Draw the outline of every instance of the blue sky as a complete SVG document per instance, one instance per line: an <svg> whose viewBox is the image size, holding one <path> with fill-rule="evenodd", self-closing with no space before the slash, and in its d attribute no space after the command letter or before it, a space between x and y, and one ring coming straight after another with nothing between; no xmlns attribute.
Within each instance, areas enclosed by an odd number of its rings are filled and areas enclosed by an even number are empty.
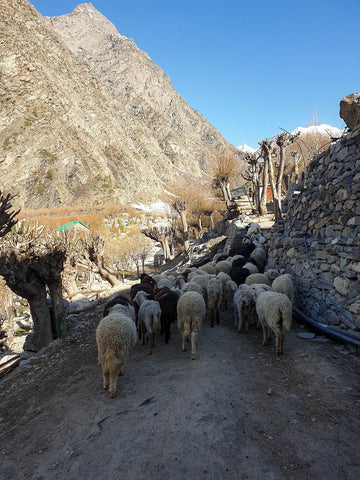
<svg viewBox="0 0 360 480"><path fill-rule="evenodd" d="M360 90L360 0L278 0L191 0L92 0L91 4L113 23L121 34L133 39L138 47L146 52L169 76L175 88L184 99L207 118L227 140L236 146L245 143L255 148L262 139L280 133L279 127L290 131L299 126L307 126L315 120L343 129L345 125L339 115L339 101L345 96ZM55 16L70 13L82 1L70 0L32 0L32 4L44 16Z"/></svg>

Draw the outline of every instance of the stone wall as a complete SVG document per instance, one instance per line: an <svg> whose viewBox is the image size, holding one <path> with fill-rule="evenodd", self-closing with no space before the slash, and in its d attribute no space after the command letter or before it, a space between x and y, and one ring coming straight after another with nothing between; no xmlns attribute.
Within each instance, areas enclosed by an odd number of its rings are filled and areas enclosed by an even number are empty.
<svg viewBox="0 0 360 480"><path fill-rule="evenodd" d="M353 328L353 322L360 325L360 129L349 133L331 145L329 149L313 160L309 167L306 188L291 197L287 202L284 224L272 236L269 252L269 266L282 272L292 274L296 292L295 305L308 316L323 323Z"/></svg>

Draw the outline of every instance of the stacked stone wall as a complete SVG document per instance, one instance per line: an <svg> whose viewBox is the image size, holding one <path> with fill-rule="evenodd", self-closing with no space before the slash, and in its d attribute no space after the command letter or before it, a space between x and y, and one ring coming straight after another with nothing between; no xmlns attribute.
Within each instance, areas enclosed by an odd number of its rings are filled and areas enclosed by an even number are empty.
<svg viewBox="0 0 360 480"><path fill-rule="evenodd" d="M331 144L330 148L312 161L309 168L306 186L300 193L294 195L287 201L284 225L272 235L269 252L269 266L282 272L292 274L296 291L295 305L307 315L315 320L328 324L354 328L354 323L360 325L360 129L346 134L335 143Z"/></svg>

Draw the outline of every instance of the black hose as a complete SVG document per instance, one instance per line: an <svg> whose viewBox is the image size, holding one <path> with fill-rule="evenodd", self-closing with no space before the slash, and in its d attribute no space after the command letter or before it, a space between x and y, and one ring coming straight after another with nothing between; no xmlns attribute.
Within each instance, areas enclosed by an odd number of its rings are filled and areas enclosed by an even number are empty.
<svg viewBox="0 0 360 480"><path fill-rule="evenodd" d="M315 321L306 315L295 307L294 306L293 311L296 317L308 324L315 329L320 332L335 340L337 340L341 342L345 342L353 345L357 348L360 348L360 341L353 338L347 334L339 332L333 329L333 327Z"/></svg>

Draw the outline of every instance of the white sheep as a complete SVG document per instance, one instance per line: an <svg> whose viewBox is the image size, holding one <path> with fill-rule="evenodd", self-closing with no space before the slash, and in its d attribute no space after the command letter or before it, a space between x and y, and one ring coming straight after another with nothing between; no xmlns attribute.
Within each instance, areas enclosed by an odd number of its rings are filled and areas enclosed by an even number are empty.
<svg viewBox="0 0 360 480"><path fill-rule="evenodd" d="M284 274L274 279L274 280L272 284L272 290L275 292L282 293L288 296L288 297L293 305L294 301L294 289L290 274Z"/></svg>
<svg viewBox="0 0 360 480"><path fill-rule="evenodd" d="M255 263L258 268L259 273L260 272L264 272L265 267L267 263L267 257L266 252L263 247L257 247L251 252L250 256L250 259Z"/></svg>
<svg viewBox="0 0 360 480"><path fill-rule="evenodd" d="M201 294L194 292L185 292L180 298L177 305L177 321L178 327L182 335L182 350L186 351L186 341L190 334L191 336L191 358L196 359L196 342L197 336L200 332L202 324L205 318L206 312L206 308L205 301Z"/></svg>
<svg viewBox="0 0 360 480"><path fill-rule="evenodd" d="M139 305L138 316L139 325L140 333L140 343L144 344L145 335L147 336L148 350L148 355L152 355L152 349L155 343L155 332L159 329L161 322L161 310L159 302L154 300L147 300L147 294L143 291L139 291L135 296L133 301Z"/></svg>
<svg viewBox="0 0 360 480"><path fill-rule="evenodd" d="M227 274L230 274L232 265L231 260L226 259L228 260L223 260L216 263L215 267L216 273L223 272Z"/></svg>
<svg viewBox="0 0 360 480"><path fill-rule="evenodd" d="M227 282L228 282L232 280L229 274L225 273L220 271L216 276L220 281L221 279L223 290L223 296L222 300L221 309L222 311L226 310L226 299L225 290Z"/></svg>
<svg viewBox="0 0 360 480"><path fill-rule="evenodd" d="M223 294L223 285L220 279L216 277L210 278L207 284L207 289L208 309L210 310L211 318L210 324L212 328L214 326L215 316L216 318L216 323L219 324L220 322L220 311L222 302Z"/></svg>
<svg viewBox="0 0 360 480"><path fill-rule="evenodd" d="M206 264L199 267L199 270L209 274L216 274L216 270L214 266L209 263Z"/></svg>
<svg viewBox="0 0 360 480"><path fill-rule="evenodd" d="M268 277L271 285L273 281L273 280L279 276L281 274L275 269L269 269L263 273Z"/></svg>
<svg viewBox="0 0 360 480"><path fill-rule="evenodd" d="M260 326L258 317L256 311L256 301L258 296L265 291L272 291L272 287L266 284L258 284L254 283L250 285L249 285L251 290L252 298L251 302L250 303L250 310L249 315L252 323L256 323L257 328L258 327Z"/></svg>
<svg viewBox="0 0 360 480"><path fill-rule="evenodd" d="M157 288L160 289L166 287L170 289L171 289L173 285L171 281L168 277L164 276L162 276L157 282Z"/></svg>
<svg viewBox="0 0 360 480"><path fill-rule="evenodd" d="M251 321L251 314L252 291L249 285L241 284L235 292L233 301L234 303L234 315L235 319L234 326L239 333L241 331L245 321L245 332L248 332L248 326Z"/></svg>
<svg viewBox="0 0 360 480"><path fill-rule="evenodd" d="M234 295L238 288L238 286L235 281L234 281L230 279L226 282L224 291L225 303L225 309L232 309L234 305Z"/></svg>
<svg viewBox="0 0 360 480"><path fill-rule="evenodd" d="M131 349L135 346L137 339L137 331L136 326L132 318L128 314L124 313L124 306L118 304L113 306L109 314L101 320L96 330L96 340L98 351L98 360L101 365L103 374L103 381L104 389L109 389L110 397L115 397L117 388L117 377L123 374L123 367Z"/></svg>
<svg viewBox="0 0 360 480"><path fill-rule="evenodd" d="M206 293L207 284L212 275L204 273L201 274L193 277L192 277L189 283L196 283L200 285L202 289L202 294L206 302L207 296L207 291Z"/></svg>
<svg viewBox="0 0 360 480"><path fill-rule="evenodd" d="M283 342L284 334L290 331L292 320L292 304L287 295L276 292L268 291L260 294L257 299L256 304L256 311L261 325L263 329L263 345L265 345L271 333L274 332L276 339L276 350L277 354L283 354Z"/></svg>
<svg viewBox="0 0 360 480"><path fill-rule="evenodd" d="M243 268L245 268L251 273L249 274L259 273L259 271L257 267L252 262L248 262L244 264Z"/></svg>
<svg viewBox="0 0 360 480"><path fill-rule="evenodd" d="M204 297L203 289L200 284L199 284L196 282L191 282L184 285L182 290L182 294L186 292L194 291L201 294Z"/></svg>
<svg viewBox="0 0 360 480"><path fill-rule="evenodd" d="M265 284L270 285L270 282L268 278L265 274L259 273L253 273L255 274L251 274L246 278L245 282L247 285L258 284Z"/></svg>

